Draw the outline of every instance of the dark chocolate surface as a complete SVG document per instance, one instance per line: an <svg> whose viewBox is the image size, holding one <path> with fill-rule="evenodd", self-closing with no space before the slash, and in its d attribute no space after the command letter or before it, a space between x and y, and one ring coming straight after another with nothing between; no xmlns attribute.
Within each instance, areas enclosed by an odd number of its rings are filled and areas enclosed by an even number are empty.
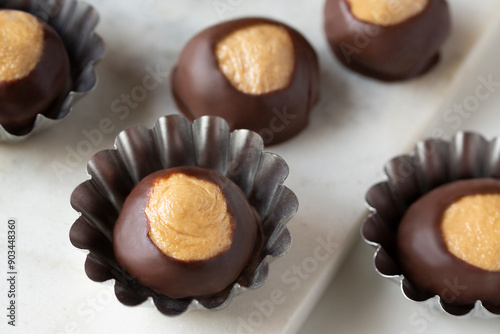
<svg viewBox="0 0 500 334"><path fill-rule="evenodd" d="M460 305L470 305L479 300L488 305L500 305L500 272L487 271L469 264L450 253L445 244L441 230L441 223L442 215L449 205L466 195L479 194L500 194L500 180L489 178L479 178L452 182L437 188L422 197L410 206L403 218L398 229L397 240L398 260L404 275L420 293L440 295L443 301L449 304Z"/></svg>
<svg viewBox="0 0 500 334"><path fill-rule="evenodd" d="M252 209L241 190L230 180L213 171L197 167L179 167L158 171L148 176L138 183L127 198L114 228L113 237L114 252L117 260L127 273L140 283L163 295L173 298L208 296L219 292L231 284L250 262L259 239L259 228L257 219ZM160 251L148 236L149 228L149 223L144 211L148 201L149 191L158 178L162 178L175 172L179 172L212 182L219 186L226 198L233 217L233 225L232 242L229 249L210 259L202 261L181 261L171 258Z"/></svg>
<svg viewBox="0 0 500 334"><path fill-rule="evenodd" d="M390 26L381 26L359 20L352 15L349 3L345 0L327 0L324 8L325 30L329 44L337 57L345 66L364 75L387 81L408 79L424 73L437 63L439 56L439 49L449 34L450 28L450 14L446 0L430 0L426 8L420 13L398 24Z"/></svg>
<svg viewBox="0 0 500 334"><path fill-rule="evenodd" d="M70 88L71 81L70 77L69 60L66 50L61 40L52 27L42 21L44 38L43 45L43 53L38 63L32 71L25 77L17 80L4 82L0 81L0 124L9 132L13 134L20 135L28 133L33 127L37 114L43 114L51 109L52 105L58 102L58 99L67 94Z"/></svg>
<svg viewBox="0 0 500 334"><path fill-rule="evenodd" d="M297 134L307 126L309 113L319 98L319 70L317 57L315 51L300 33L290 27L276 21L260 18L245 18L226 22L207 28L192 38L187 44L180 55L177 67L173 70L172 81L172 91L176 102L180 110L191 120L204 115L213 115L222 117L227 121L232 129L244 128L258 132L264 139L265 144L276 144L288 139ZM286 28L293 42L295 59L294 70L290 83L286 88L259 95L254 95L243 93L233 86L220 70L215 54L215 47L220 40L234 31L244 27L264 23L270 23Z"/></svg>

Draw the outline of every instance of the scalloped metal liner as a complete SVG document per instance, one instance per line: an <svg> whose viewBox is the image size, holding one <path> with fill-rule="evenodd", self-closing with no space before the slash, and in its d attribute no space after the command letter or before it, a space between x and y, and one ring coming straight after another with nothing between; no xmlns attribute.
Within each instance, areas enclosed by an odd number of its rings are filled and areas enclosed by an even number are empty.
<svg viewBox="0 0 500 334"><path fill-rule="evenodd" d="M425 302L436 308L456 316L494 317L500 315L500 305L483 305L479 300L474 304L462 306L446 303L437 296L420 294L403 275L396 259L396 232L400 221L408 207L421 196L440 185L461 179L465 179L487 177L500 178L500 137L489 141L477 133L465 132L458 132L449 142L435 139L429 139L418 142L413 151L408 155L397 156L388 162L384 168L387 180L371 187L366 194L365 201L371 213L363 223L361 231L362 236L366 242L376 247L374 261L377 272L384 277L393 278L400 282L402 292L408 299L419 302Z"/></svg>
<svg viewBox="0 0 500 334"><path fill-rule="evenodd" d="M16 9L31 13L45 21L55 29L63 41L70 59L73 83L70 91L67 96L44 115L38 114L32 130L26 135L14 135L8 132L0 125L0 142L15 142L23 140L35 133L39 132L59 121L68 115L71 110L73 104L95 87L97 83L97 76L93 66L104 57L105 49L103 41L94 31L99 19L97 11L91 6L85 3L74 0L0 0L0 9Z"/></svg>
<svg viewBox="0 0 500 334"><path fill-rule="evenodd" d="M298 202L293 192L283 185L288 173L288 166L282 158L274 154L263 151L263 141L259 135L249 130L237 130L230 132L229 126L221 117L205 116L196 120L191 124L184 116L170 115L159 119L153 128L136 127L121 132L116 138L115 149L98 152L88 162L87 169L91 179L84 182L75 189L71 197L71 206L82 214L71 227L70 240L75 247L90 250L84 267L90 279L100 282L115 278L115 294L119 301L126 305L138 305L150 297L160 312L167 315L178 315L188 310L199 309L217 310L226 307L232 298L246 290L260 287L267 278L269 262L274 258L282 255L288 251L291 245L291 236L285 225L297 212ZM113 254L112 235L113 227L125 199L133 188L143 177L157 170L184 165L194 165L215 170L229 178L241 188L256 211L263 225L263 247L256 255L254 263L248 266L233 284L214 296L195 299L173 299L158 294L136 282L120 268Z"/></svg>

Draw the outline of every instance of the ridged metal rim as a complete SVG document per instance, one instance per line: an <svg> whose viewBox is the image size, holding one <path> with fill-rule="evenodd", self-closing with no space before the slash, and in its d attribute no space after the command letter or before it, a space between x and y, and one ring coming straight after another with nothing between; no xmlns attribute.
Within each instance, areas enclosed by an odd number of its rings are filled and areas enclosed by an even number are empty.
<svg viewBox="0 0 500 334"><path fill-rule="evenodd" d="M249 130L236 130L231 132L226 121L216 116L204 116L191 123L184 116L170 115L160 118L152 129L136 127L123 131L117 136L114 149L99 152L92 157L86 166L91 179L80 184L72 193L71 204L81 215L72 226L69 238L75 247L89 251L84 268L89 278L99 282L114 279L115 293L119 301L127 305L138 305L150 297L160 312L169 316L182 314L188 310L199 309L219 310L228 305L232 298L246 290L260 287L267 278L269 262L285 253L291 248L291 235L285 225L297 213L298 201L294 193L283 184L288 174L288 164L276 154L263 152L263 141L259 135ZM230 179L241 188L262 222L264 246L256 255L255 265L246 268L234 283L216 295L204 298L173 299L156 293L136 282L120 268L114 256L112 238L113 226L124 202L133 187L144 177L158 170L178 166L198 166L216 171Z"/></svg>
<svg viewBox="0 0 500 334"><path fill-rule="evenodd" d="M374 258L375 269L381 276L395 280L399 283L404 296L410 300L428 304L432 307L455 316L488 318L500 316L500 306L487 306L478 300L474 304L458 306L443 300L438 296L422 296L403 275L395 255L395 245L397 225L408 207L422 195L439 186L456 180L487 177L500 179L500 138L495 138L489 142L481 134L470 132L457 132L450 141L437 139L428 139L418 142L412 152L408 155L401 155L392 159L385 165L384 170L387 180L373 185L365 195L365 204L371 212L362 224L361 235L365 242L376 247Z"/></svg>
<svg viewBox="0 0 500 334"><path fill-rule="evenodd" d="M97 83L97 75L94 68L95 64L104 57L105 51L104 41L93 31L99 20L98 12L91 6L85 3L74 0L0 0L0 9L13 9L25 11L36 16L54 28L61 38L69 55L73 82L71 90L63 101L45 114L54 115L49 117L41 114L37 115L33 128L27 135L15 135L8 132L0 124L0 142L18 142L28 138L35 133L39 132L58 122L69 114L73 104L93 89Z"/></svg>

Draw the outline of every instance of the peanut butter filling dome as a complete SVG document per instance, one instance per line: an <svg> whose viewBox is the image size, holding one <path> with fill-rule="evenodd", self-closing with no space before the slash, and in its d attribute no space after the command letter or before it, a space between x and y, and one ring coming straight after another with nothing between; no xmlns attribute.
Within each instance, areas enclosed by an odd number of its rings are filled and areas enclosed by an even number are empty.
<svg viewBox="0 0 500 334"><path fill-rule="evenodd" d="M232 241L232 230L233 226L231 213L229 212L226 200L220 188L214 183L176 172L165 178L157 180L151 191L145 212L149 222L150 229L148 234L153 243L166 255L176 259L186 261L205 260L216 256L229 248Z"/></svg>
<svg viewBox="0 0 500 334"><path fill-rule="evenodd" d="M277 25L266 23L253 25L236 30L218 42L216 46L216 56L220 70L236 89L244 93L258 95L285 88L289 85L294 69L294 49L292 40L286 29Z"/></svg>
<svg viewBox="0 0 500 334"><path fill-rule="evenodd" d="M7 10L2 10L0 13L0 81L11 81L20 79L25 77L35 68L41 57L43 52L43 36L44 36L42 24L33 16L27 13L21 11Z"/></svg>
<svg viewBox="0 0 500 334"><path fill-rule="evenodd" d="M346 0L350 5L352 14L359 20L382 26L392 26L403 22L423 12L428 4L429 0Z"/></svg>
<svg viewBox="0 0 500 334"><path fill-rule="evenodd" d="M500 271L500 194L479 194L477 195L470 195L462 197L447 208L443 215L441 226L442 233L448 250L454 255L464 261L472 265L488 271Z"/></svg>

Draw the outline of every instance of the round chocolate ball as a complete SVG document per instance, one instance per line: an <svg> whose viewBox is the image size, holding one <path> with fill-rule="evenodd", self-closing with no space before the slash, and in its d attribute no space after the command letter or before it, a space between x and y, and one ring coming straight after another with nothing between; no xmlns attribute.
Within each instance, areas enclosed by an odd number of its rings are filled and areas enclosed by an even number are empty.
<svg viewBox="0 0 500 334"><path fill-rule="evenodd" d="M397 232L397 245L398 259L404 275L418 291L425 294L439 295L444 302L455 305L472 305L479 299L486 305L500 305L500 179L481 178L452 182L436 188L412 204L404 215Z"/></svg>
<svg viewBox="0 0 500 334"><path fill-rule="evenodd" d="M204 30L190 40L181 53L172 77L172 92L179 109L191 120L206 115L215 115L224 118L232 129L245 128L259 133L267 144L276 144L286 140L297 134L307 126L309 113L319 99L319 69L316 53L308 42L299 32L280 22L261 18L245 18L221 23Z"/></svg>
<svg viewBox="0 0 500 334"><path fill-rule="evenodd" d="M349 68L364 75L387 81L408 79L424 73L437 63L439 56L439 50L449 34L450 28L450 14L446 0L422 0L400 1L378 0L327 0L324 8L325 30L330 47L340 62Z"/></svg>
<svg viewBox="0 0 500 334"><path fill-rule="evenodd" d="M196 167L177 167L156 172L146 177L136 185L126 200L114 227L113 238L114 253L118 262L128 274L140 283L156 292L172 298L211 296L223 290L236 280L255 255L260 229L256 215L240 188L230 180L214 171Z"/></svg>
<svg viewBox="0 0 500 334"><path fill-rule="evenodd" d="M62 41L52 27L28 13L14 10L0 10L0 124L9 132L16 135L22 135L27 133L32 129L37 115L49 113L52 107L62 97L66 95L70 87L70 72L68 55Z"/></svg>

